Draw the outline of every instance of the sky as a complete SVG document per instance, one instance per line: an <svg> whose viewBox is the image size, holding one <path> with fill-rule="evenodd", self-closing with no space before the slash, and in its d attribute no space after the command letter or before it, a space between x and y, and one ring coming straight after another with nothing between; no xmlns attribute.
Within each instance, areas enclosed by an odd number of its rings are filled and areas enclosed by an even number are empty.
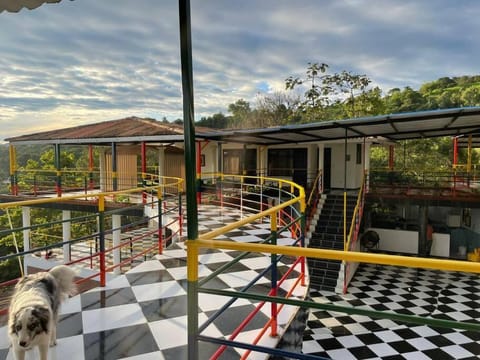
<svg viewBox="0 0 480 360"><path fill-rule="evenodd" d="M228 115L228 105L240 99L247 100L254 108L257 98L285 90L285 78L292 76L304 77L308 63L327 63L331 73L344 70L367 76L386 93L389 89L409 86L417 90L423 83L446 77L480 74L480 3L476 0L294 0L191 0L192 41L195 103L195 119L221 112ZM0 12L0 139L54 129L134 116L173 120L183 117L180 62L178 0L64 0L57 4L46 4L32 11L24 9L18 13Z"/></svg>

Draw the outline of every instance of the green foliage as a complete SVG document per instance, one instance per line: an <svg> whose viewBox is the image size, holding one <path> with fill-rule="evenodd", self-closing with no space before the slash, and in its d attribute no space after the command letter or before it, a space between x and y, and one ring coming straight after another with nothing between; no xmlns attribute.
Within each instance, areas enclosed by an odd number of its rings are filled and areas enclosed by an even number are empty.
<svg viewBox="0 0 480 360"><path fill-rule="evenodd" d="M209 117L202 117L200 121L196 122L196 125L215 129L224 129L229 127L230 118L221 113L217 113Z"/></svg>

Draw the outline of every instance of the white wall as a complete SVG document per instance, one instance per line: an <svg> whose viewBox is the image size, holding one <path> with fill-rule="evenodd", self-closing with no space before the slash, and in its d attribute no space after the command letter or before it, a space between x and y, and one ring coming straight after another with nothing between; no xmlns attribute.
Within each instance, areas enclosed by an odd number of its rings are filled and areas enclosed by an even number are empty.
<svg viewBox="0 0 480 360"><path fill-rule="evenodd" d="M205 155L205 166L202 166L201 169L202 174L207 173L213 173L217 172L218 167L217 166L218 161L217 158L217 143L213 142L209 142L205 147L205 143L202 142L202 155Z"/></svg>
<svg viewBox="0 0 480 360"><path fill-rule="evenodd" d="M379 250L402 253L414 254L418 254L418 241L419 233L416 231L398 230L394 229L372 228L368 230L376 231L379 236ZM434 256L449 257L450 253L450 234L434 233L433 236L433 241L431 251L431 255Z"/></svg>
<svg viewBox="0 0 480 360"><path fill-rule="evenodd" d="M343 189L344 188L345 160L345 143L337 143L329 146L332 150L331 187ZM347 146L347 155L349 155L346 165L347 176L346 177L346 189L355 189L360 187L363 174L363 149L362 152L362 160L360 164L357 164L356 157L356 143L349 143Z"/></svg>

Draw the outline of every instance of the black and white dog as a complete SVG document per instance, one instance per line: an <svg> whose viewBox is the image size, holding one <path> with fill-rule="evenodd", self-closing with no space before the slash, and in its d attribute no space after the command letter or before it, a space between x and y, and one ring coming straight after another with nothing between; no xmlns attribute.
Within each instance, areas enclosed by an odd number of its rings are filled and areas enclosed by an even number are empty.
<svg viewBox="0 0 480 360"><path fill-rule="evenodd" d="M17 360L24 360L26 351L38 345L41 360L47 360L49 346L56 346L56 329L60 304L64 299L75 292L75 271L64 265L59 265L46 272L42 272L26 276L17 283L9 308L8 331L12 346Z"/></svg>

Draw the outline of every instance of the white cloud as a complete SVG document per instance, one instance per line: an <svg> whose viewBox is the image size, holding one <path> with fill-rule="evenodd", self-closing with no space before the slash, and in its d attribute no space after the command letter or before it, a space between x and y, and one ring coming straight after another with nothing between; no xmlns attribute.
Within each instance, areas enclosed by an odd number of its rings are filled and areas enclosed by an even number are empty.
<svg viewBox="0 0 480 360"><path fill-rule="evenodd" d="M308 62L327 62L333 71L347 70L367 75L386 92L393 87L418 87L421 83L445 76L473 75L478 72L480 3L470 0L461 2L416 0L397 1L375 0L322 1L310 0L246 0L240 1L205 0L191 2L195 104L196 118L227 111L228 105L242 98L254 104L257 93L283 91L285 78L291 75L303 76ZM119 118L132 115L174 119L182 117L178 8L177 2L152 0L81 0L53 5L45 5L33 11L24 10L17 14L0 13L0 122L3 138L51 128Z"/></svg>

